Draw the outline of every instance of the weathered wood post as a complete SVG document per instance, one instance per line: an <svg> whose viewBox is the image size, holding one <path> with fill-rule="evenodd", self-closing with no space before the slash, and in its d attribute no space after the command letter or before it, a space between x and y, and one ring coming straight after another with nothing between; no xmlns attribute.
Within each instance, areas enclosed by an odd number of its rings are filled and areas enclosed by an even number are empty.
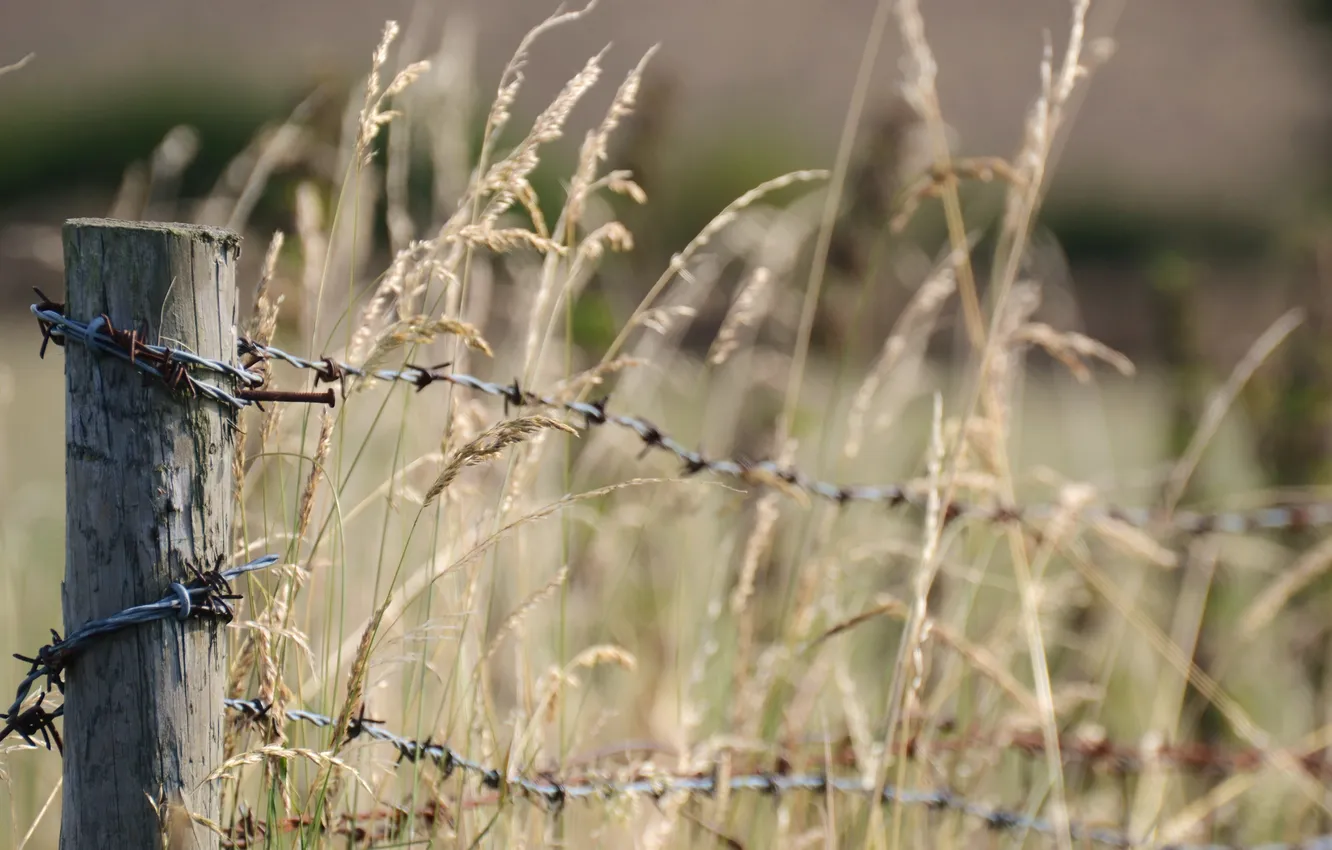
<svg viewBox="0 0 1332 850"><path fill-rule="evenodd" d="M72 342L65 346L67 400L67 556L63 601L66 629L168 595L170 582L187 580L189 564L206 571L228 562L232 495L233 412L216 402L175 392L125 363ZM182 792L190 811L216 819L219 803L217 783L199 784L221 761L224 719L225 635L221 623L207 617L184 621L160 620L97 640L67 671L61 849L161 846L159 825L149 800ZM147 341L187 349L205 357L234 360L238 236L228 231L184 225L77 219L64 225L67 316L87 322L105 313L116 329L147 329ZM217 835L194 826L195 848L217 848Z"/></svg>

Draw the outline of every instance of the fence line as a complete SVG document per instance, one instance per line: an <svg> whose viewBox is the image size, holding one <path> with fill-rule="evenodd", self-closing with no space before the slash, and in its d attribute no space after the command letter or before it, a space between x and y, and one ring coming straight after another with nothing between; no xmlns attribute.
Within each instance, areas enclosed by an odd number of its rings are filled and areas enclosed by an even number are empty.
<svg viewBox="0 0 1332 850"><path fill-rule="evenodd" d="M1067 767L1078 767L1109 776L1134 776L1153 769L1226 778L1280 764L1281 759L1296 763L1312 777L1332 782L1332 761L1328 747L1295 747L1267 751L1253 747L1233 748L1201 742L1168 743L1164 741L1136 745L1121 743L1100 734L1070 734L1059 737L1060 760ZM944 756L988 752L1007 752L1031 758L1042 757L1045 751L1044 735L1039 729L1007 732L952 734L944 727L929 733L912 733L904 740L902 753L909 759L926 759ZM793 764L814 752L837 767L854 768L860 764L846 737L836 739L810 738L795 742L765 743L733 752L779 760L778 764ZM573 759L578 764L592 764L628 754L675 755L676 748L650 741L633 741L598 748L594 753Z"/></svg>
<svg viewBox="0 0 1332 850"><path fill-rule="evenodd" d="M401 369L365 369L328 357L312 360L241 337L237 343L238 354L251 360L246 369L162 345L150 345L135 332L115 329L104 315L86 324L63 315L63 304L44 299L31 307L43 334L42 352L50 341L62 346L69 338L124 360L173 389L198 394L239 409L267 400L333 403L328 393L267 393L261 389L268 376L251 370L259 362L274 360L314 373L316 382L344 382L348 377L410 384L419 391L438 381L503 399L506 407L543 406L582 416L587 428L609 424L631 431L648 448L672 453L682 464L685 475L707 472L752 484L797 490L839 504L859 502L924 509L928 494L901 484L841 485L815 479L796 468L768 460L712 459L672 438L645 418L608 412L606 398L588 403L563 399L522 388L516 380L507 386L466 374L446 371L447 363L432 367L406 365ZM1226 533L1237 534L1332 525L1332 501L1303 504L1273 505L1250 510L1209 512L1183 510L1170 513L1157 508L1090 505L1078 513L1086 521L1111 520L1143 529L1163 527L1187 534ZM954 502L947 506L945 520L970 519L992 524L1032 523L1050 520L1065 509L1053 504L1015 505ZM189 375L190 368L235 378L245 386L234 394Z"/></svg>
<svg viewBox="0 0 1332 850"><path fill-rule="evenodd" d="M504 787L558 815L569 802L641 797L657 800L676 795L715 797L721 787L733 792L752 792L775 797L789 793L836 794L875 798L881 803L957 813L981 822L988 830L1006 833L1032 832L1053 838L1058 832L1052 820L973 800L950 790L914 790L885 786L880 793L875 783L862 777L831 775L825 772L754 771L723 776L717 764L707 773L678 773L654 769L621 776L587 774L562 779L548 774L506 776L499 770L463 756L448 745L428 738L419 741L394 733L379 721L364 717L364 710L349 723L347 743L364 736L393 746L402 761L431 761L446 779L458 772L475 776L481 787L497 793ZM93 637L137 622L202 613L209 597L201 597L201 604L192 608L181 605L181 597L175 593L156 604L138 607L80 630L71 639L80 647ZM412 812L396 807L389 811L339 816L334 833L366 837L359 820L388 820L391 830L381 838L392 839L413 817L433 823L439 812L432 806ZM1145 846L1122 831L1073 822L1070 827L1073 838L1117 849ZM233 847L249 847L249 841L265 835L271 828L244 812L241 821L226 830ZM272 722L271 705L259 700L226 699L225 706L253 723ZM1258 845L1255 850L1332 850L1331 834L1296 842ZM325 728L335 725L335 718L312 711L292 709L283 712L286 719ZM49 731L57 737L51 722L62 714L60 708L42 715L42 723L34 728L13 728L34 747L32 736ZM271 565L277 557L271 556L221 574L227 579ZM1246 756L1217 754L1211 763L1230 765L1240 771L1250 764ZM284 818L278 829L292 830L313 824L308 817ZM1227 850L1231 845L1173 845L1174 850ZM492 799L473 799L475 805L500 802L498 793ZM1029 742L1017 742L1018 749L1029 749ZM152 610L154 617L130 613ZM113 629L104 626L110 622L120 623Z"/></svg>
<svg viewBox="0 0 1332 850"><path fill-rule="evenodd" d="M990 831L1009 834L1034 833L1053 838L1059 833L1052 820L981 802L949 790L914 790L886 786L880 791L872 780L856 776L837 776L822 772L755 771L724 776L716 763L706 773L681 773L641 767L628 775L584 775L561 778L543 772L532 777L517 773L505 776L501 771L468 759L444 743L407 738L385 728L381 721L365 718L364 707L348 728L347 743L363 735L392 746L402 759L415 763L423 759L433 762L446 780L457 771L475 776L481 787L496 793L488 799L472 798L471 805L499 804L505 788L557 815L571 802L640 797L656 801L675 795L715 797L720 788L775 797L790 793L837 794L875 799L882 804L925 808L937 812L954 812L981 822ZM391 831L377 837L393 841L413 818L432 824L440 813L433 803L413 811L397 807L363 814L342 815L332 829L341 834L365 836L358 824L360 820L385 820ZM1074 840L1126 850L1150 845L1122 831L1072 822L1069 829ZM246 812L229 833L237 847L248 847L251 840L264 836L270 828ZM272 722L271 705L259 700L227 699L226 706L252 722ZM1332 833L1295 842L1256 845L1247 850L1332 850ZM285 718L327 728L336 724L332 717L307 710L286 710ZM1246 850L1233 844L1168 844L1169 850ZM309 818L289 818L278 825L282 830L312 826Z"/></svg>
<svg viewBox="0 0 1332 850"><path fill-rule="evenodd" d="M878 790L875 782L861 777L835 776L824 773L742 773L723 778L716 767L708 774L682 774L660 771L623 778L584 776L562 779L544 774L534 778L520 774L504 775L501 771L466 758L447 745L429 739L418 741L393 733L377 722L360 717L348 731L348 741L363 735L392 745L402 759L413 763L425 759L435 764L445 779L457 771L477 776L481 786L495 791L505 787L557 814L570 802L645 796L654 800L680 794L712 797L723 787L735 792L756 792L773 796L794 792L821 794L836 793L877 798L881 803L957 812L982 821L991 830L1006 832L1035 832L1054 837L1058 830L1051 821L1013 810L978 803L948 790L903 790L890 785ZM1128 848L1136 845L1124 833L1072 823L1071 834L1076 839L1113 847ZM271 707L257 700L227 700L225 705L254 720L266 719ZM334 718L303 710L288 710L286 717L321 727L333 726Z"/></svg>
<svg viewBox="0 0 1332 850"><path fill-rule="evenodd" d="M410 384L419 391L439 381L504 399L505 407L546 406L583 416L587 428L610 424L633 432L646 448L673 453L689 475L705 471L759 485L798 490L837 503L864 502L921 507L925 495L901 485L835 485L770 460L712 459L681 444L644 418L608 412L606 398L592 402L569 401L524 389L516 382L504 385L445 370L448 363L428 368L409 364L400 369L365 369L327 357L314 361L242 337L237 344L237 355L250 361L243 367L146 341L138 331L117 329L105 315L83 324L64 315L64 306L38 293L42 302L31 307L43 335L42 356L50 342L61 346L71 339L101 353L120 358L174 391L204 397L239 410L266 400L333 403L332 389L324 393L281 393L263 390L268 374L252 370L260 362L278 360L315 374L315 383L346 383L348 377ZM617 797L714 796L722 790L778 796L792 792L857 795L885 805L912 806L967 816L996 832L1057 835L1060 831L1052 820L972 800L949 790L919 790L879 786L866 778L817 772L762 771L723 775L715 765L709 773L686 774L640 768L625 777L507 774L461 755L444 743L402 737L362 714L350 722L348 741L363 735L394 746L401 760L433 762L446 778L457 771L476 777L484 789L513 792L558 814L571 801L596 801ZM195 571L190 583L172 582L168 597L84 624L64 640L53 630L53 641L32 656L14 655L31 666L0 729L0 740L14 732L34 747L39 734L47 748L63 749L54 723L65 707L48 711L43 703L51 690L65 690L61 673L73 657L95 638L151 620L209 615L230 619L231 579L277 562L272 554L230 570ZM1160 523L1186 533L1233 532L1332 524L1332 503L1221 513L1179 512L1171 516L1146 508L1092 507L1081 512L1084 518L1118 520L1141 528ZM1060 509L1049 505L980 505L957 503L948 508L947 519L970 518L995 523L1026 522L1050 518ZM1149 757L1141 751L1099 745L1071 751L1092 763L1111 763L1123 772L1139 771ZM1074 822L1069 831L1078 840L1122 849L1143 844L1121 831ZM1179 749L1164 757L1179 763L1221 767L1223 760L1216 752ZM258 723L268 719L271 706L257 700L226 700L227 707ZM1332 850L1332 834L1297 843L1263 845L1264 850ZM329 716L298 709L285 712L285 718L324 727L335 724ZM192 371L208 372L242 384L235 393L196 377ZM48 684L31 707L23 708L33 686L44 677ZM1252 754L1223 763L1234 769L1262 762ZM244 841L262 829L251 815L243 825ZM1222 845L1172 845L1180 850L1222 850ZM357 815L348 815L339 825L355 831Z"/></svg>
<svg viewBox="0 0 1332 850"><path fill-rule="evenodd" d="M408 824L418 822L430 830L438 820L451 820L450 812L442 805L431 802L413 809L397 806L387 806L372 811L340 814L331 826L319 825L320 833L351 837L355 841L400 841L406 838ZM240 821L229 829L223 830L230 848L249 848L259 846L273 833L290 832L317 826L310 816L284 818L273 824L254 818L253 811L246 807L242 812ZM1300 841L1267 843L1256 845L1181 843L1158 845L1143 843L1124 847L1143 848L1156 847L1160 850L1332 850L1332 834L1325 834ZM468 800L461 808L471 808L482 803Z"/></svg>
<svg viewBox="0 0 1332 850"><path fill-rule="evenodd" d="M1249 747L1233 749L1201 742L1143 744L1137 746L1120 743L1103 736L1070 735L1059 738L1059 748L1063 764L1081 766L1115 775L1135 775L1151 769L1169 769L1181 772L1210 774L1224 776L1256 771L1279 762L1277 755L1283 755L1313 776L1323 780L1332 780L1332 764L1326 747L1309 750L1297 748L1277 751ZM988 747L1015 751L1032 757L1045 752L1045 739L1041 731L1021 731L996 740L977 735L923 741L917 736L907 741L908 755L945 752L971 752Z"/></svg>

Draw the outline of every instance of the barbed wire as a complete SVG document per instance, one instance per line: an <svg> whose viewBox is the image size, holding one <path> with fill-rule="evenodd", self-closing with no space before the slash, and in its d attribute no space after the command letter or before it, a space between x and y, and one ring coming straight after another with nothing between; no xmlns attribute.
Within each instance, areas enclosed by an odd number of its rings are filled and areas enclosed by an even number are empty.
<svg viewBox="0 0 1332 850"><path fill-rule="evenodd" d="M792 792L819 794L837 793L875 799L882 804L918 807L961 814L981 822L988 830L1007 833L1033 832L1052 838L1059 833L1053 820L981 802L949 790L913 790L887 786L879 789L875 782L862 776L832 775L827 772L755 771L724 774L715 762L709 772L680 773L641 766L627 776L585 774L561 779L546 771L532 776L505 773L461 755L448 745L428 738L419 741L394 733L377 720L366 718L364 706L351 721L344 744L363 736L391 745L399 754L399 761L431 760L446 779L458 771L476 776L481 786L496 793L494 803L502 799L506 788L558 815L570 801L598 802L621 798L644 797L656 801L672 795L715 797L722 787L732 792L753 792L775 797ZM1070 836L1077 841L1124 849L1149 846L1124 832L1080 823L1070 823ZM252 722L272 721L271 705L259 700L227 699L225 705ZM1332 850L1332 833L1298 842L1257 845L1250 850ZM287 709L284 717L324 728L335 725L333 717L306 710ZM393 807L391 823L400 830L412 815L432 822L440 813L433 803L425 813ZM1162 850L1244 850L1237 846L1217 844L1169 844ZM266 827L251 816L236 827L243 838L263 835ZM336 828L344 834L355 834L357 815L343 815ZM309 819L288 819L292 825L310 826ZM1230 763L1249 765L1245 758L1233 758ZM390 817L381 812L366 816L377 819Z"/></svg>
<svg viewBox="0 0 1332 850"><path fill-rule="evenodd" d="M890 785L881 788L863 776L837 776L825 772L756 771L725 774L715 762L709 772L679 773L641 765L628 775L589 773L561 779L550 773L504 775L500 770L467 758L446 744L429 739L417 740L392 732L378 720L365 717L364 707L349 723L345 744L364 736L391 745L405 762L431 761L446 779L459 771L477 777L480 786L496 794L491 798L471 801L476 805L498 802L513 791L553 814L560 814L568 803L578 801L590 803L638 797L656 801L675 795L714 798L720 789L778 797L787 793L840 794L874 799L882 804L925 808L937 812L952 812L977 820L990 831L1014 834L1033 832L1053 839L1059 830L1052 820L976 800L947 789L903 789ZM332 826L322 824L321 829L363 840L370 834L360 823L366 821L384 821L378 837L391 841L414 818L431 824L442 814L436 802L414 811L397 806L372 812L341 814ZM1075 822L1068 824L1074 840L1123 849L1152 846L1118 830ZM254 838L264 836L274 828L243 810L241 820L225 831L233 847L249 847ZM259 700L226 699L225 706L255 724L272 720L271 705ZM1248 850L1332 850L1332 833L1292 842L1251 845ZM284 718L327 729L337 722L328 715L300 709L285 710ZM1238 844L1166 844L1162 850L1246 850ZM276 830L288 831L313 825L311 818L296 816L277 821ZM59 738L49 721L63 713L59 708L25 736L31 746L38 746L27 736L49 732ZM1229 760L1238 770L1249 766L1246 758L1236 757ZM232 571L229 578L256 567L257 562ZM1026 750L1030 743L1017 738L1012 745Z"/></svg>
<svg viewBox="0 0 1332 850"><path fill-rule="evenodd" d="M267 400L333 403L333 394L264 391L268 373L253 370L257 363L274 360L314 373L314 383L341 383L345 395L347 377L408 384L420 391L438 381L499 398L509 407L549 407L582 417L587 428L610 424L633 433L647 449L671 453L690 476L704 471L758 485L797 490L838 504L864 502L924 508L926 494L899 484L837 485L806 475L796 468L768 460L710 458L671 437L645 418L608 412L606 398L582 403L521 388L517 380L506 385L447 370L448 364L426 367L406 363L402 369L366 369L328 357L312 360L243 337L237 340L237 355L250 361L243 366L146 341L138 331L116 329L106 314L85 323L64 316L64 306L38 293L43 302L31 306L43 335L42 356L50 342L62 346L71 338L95 351L121 359L172 390L206 398L239 409ZM362 712L348 725L347 742L363 736L391 745L403 761L432 761L446 778L459 771L474 776L501 800L511 790L557 813L570 801L597 801L615 797L716 796L720 790L778 795L796 792L859 795L880 803L954 812L978 820L989 830L1055 836L1060 831L1053 820L975 801L949 790L921 790L881 787L863 777L820 772L760 771L723 774L716 765L707 773L678 773L641 766L628 776L584 775L562 778L547 773L507 775L429 738L418 741L394 733ZM64 748L53 721L64 714L64 705L48 710L44 703L52 690L64 691L62 673L72 658L98 637L151 620L197 616L232 617L230 579L274 564L279 557L270 555L228 570L197 571L189 583L172 582L170 596L85 624L64 639L52 629L53 641L31 657L14 654L30 667L0 728L0 741L13 732L31 746ZM1159 525L1194 534L1301 528L1332 524L1332 504L1315 503L1213 513L1093 505L1079 511L1083 519L1116 521L1140 528ZM1199 744L1130 748L1102 740L1074 740L1062 748L1066 758L1121 773L1141 772L1149 763L1227 772L1255 769L1269 759L1261 752L1228 753ZM999 524L1049 520L1064 508L1052 505L987 505L955 502L946 509L947 521L968 518ZM1123 849L1142 845L1124 832L1074 822L1069 829L1073 839ZM272 707L259 700L227 700L225 705L255 723L268 719ZM1294 843L1262 845L1263 850L1332 850L1332 834ZM294 708L283 713L287 719L324 727L335 725L333 717ZM398 809L365 815L401 826L410 817L436 818L434 808L427 814ZM1043 750L1043 738L1014 736L1005 745L1031 753ZM1303 766L1320 777L1328 774L1322 752L1300 757ZM207 372L241 385L235 392L195 377L193 371ZM358 815L343 815L334 828L359 837ZM242 832L248 837L266 829L250 815ZM48 683L32 705L24 709L34 685L44 677ZM1225 850L1226 845L1171 845L1178 850ZM304 819L288 819L282 825L308 825ZM943 747L965 748L961 742L944 742Z"/></svg>
<svg viewBox="0 0 1332 850"><path fill-rule="evenodd" d="M444 803L432 800L415 808L393 805L385 806L369 811L340 813L332 824L318 825L321 833L352 837L355 842L396 842L404 839L408 824L419 823L430 831L440 820L453 825L452 813ZM271 833L291 832L316 826L313 816L291 816L271 822L260 821L248 807L242 807L239 820L229 828L224 830L226 846L233 848L250 848L267 839ZM1292 842L1281 842L1256 845L1174 843L1159 845L1143 842L1131 846L1137 848L1155 847L1159 850L1332 850L1332 833ZM459 808L472 808L497 801L467 800Z"/></svg>
<svg viewBox="0 0 1332 850"><path fill-rule="evenodd" d="M1069 735L1060 737L1059 750L1063 763L1068 766L1078 766L1119 776L1140 774L1151 769L1169 769L1184 772L1225 776L1256 771L1275 763L1279 754L1302 767L1311 776L1322 780L1332 779L1332 767L1327 749L1273 751L1250 747L1234 749L1202 742L1169 743L1162 741L1134 746L1116 742L1103 735ZM926 741L918 737L910 739L907 744L909 757L926 753L953 752L971 752L990 746L1034 756L1045 753L1046 742L1041 731L1020 731L989 741L982 736L972 735Z"/></svg>
<svg viewBox="0 0 1332 850"><path fill-rule="evenodd" d="M329 357L310 359L241 336L237 342L238 356L251 360L244 368L161 345L149 345L135 332L114 329L105 315L85 324L63 315L64 305L44 298L31 308L43 332L43 353L48 341L62 344L70 338L125 360L174 389L192 391L240 409L264 400L332 403L332 393L278 392L261 390L268 376L252 369L259 362L275 360L314 374L316 383L344 383L348 377L411 385L419 391L438 381L503 399L507 413L509 407L547 407L582 417L587 428L610 424L632 432L644 445L644 449L670 453L681 463L686 476L706 472L752 484L803 492L838 504L858 502L925 509L929 494L902 484L839 485L812 477L791 466L772 461L741 458L712 458L677 441L644 417L608 412L606 398L588 402L564 399L522 388L517 380L505 385L462 373L445 371L449 363L428 367L409 364L400 369L366 369ZM1196 535L1211 533L1246 534L1260 531L1295 530L1332 525L1332 502L1278 504L1247 510L1210 512L1091 504L1076 512L1085 521L1113 521L1141 529L1160 528ZM969 519L991 524L1037 524L1051 520L1067 508L1053 504L1026 505L953 501L945 508L945 522ZM188 370L198 369L239 380L246 387L233 393L193 378Z"/></svg>
<svg viewBox="0 0 1332 850"><path fill-rule="evenodd" d="M1221 777L1257 771L1278 762L1278 756L1297 764L1313 778L1332 781L1332 764L1327 747L1266 750L1251 747L1233 748L1202 742L1169 743L1163 740L1134 745L1117 742L1098 731L1060 735L1058 752L1065 767L1077 767L1108 776L1133 776L1152 769ZM928 733L911 733L903 745L902 754L909 759L936 759L944 756L1007 752L1035 758L1045 754L1044 734L1038 730L1022 730L1010 732L951 734L946 725ZM795 764L813 752L828 763L843 768L857 768L859 761L849 737L830 739L818 737L798 741L758 745L731 750L755 757L776 759L779 764ZM600 747L589 756L575 756L572 763L596 763L619 755L675 754L675 748L653 741L637 741Z"/></svg>
<svg viewBox="0 0 1332 850"><path fill-rule="evenodd" d="M116 329L105 313L85 324L64 315L64 304L53 301L37 290L43 301L31 307L44 337L39 356L43 357L49 342L62 347L68 340L78 341L91 349L124 360L147 375L158 379L169 389L195 396L202 396L240 410L253 404L262 407L262 401L285 401L327 404L332 407L336 399L331 389L325 393L273 392L261 389L267 381L266 376L221 360L205 358L183 349L148 343L141 331ZM243 387L233 393L215 384L202 381L190 374L191 368L233 378Z"/></svg>
<svg viewBox="0 0 1332 850"><path fill-rule="evenodd" d="M392 745L401 759L415 763L425 758L435 764L445 779L459 771L477 776L482 786L495 791L505 787L557 814L571 801L603 801L614 798L645 797L655 800L674 795L713 796L723 787L735 792L757 792L773 796L794 792L837 793L874 797L883 803L957 812L983 821L989 829L1008 832L1030 831L1054 836L1058 828L1049 820L1008 809L977 803L947 790L902 790L891 785L878 790L873 780L852 776L836 776L825 773L793 773L765 772L738 774L723 778L716 766L711 773L686 774L658 771L623 778L588 776L563 779L547 774L530 777L519 774L506 775L499 770L466 758L448 745L428 739L417 741L394 733L362 715L349 726L347 743L363 735ZM1125 834L1110 830L1075 824L1070 827L1073 838L1126 849L1135 845ZM254 720L266 718L271 707L259 700L228 700L226 706ZM302 710L287 710L286 717L324 727L334 725L333 717Z"/></svg>
<svg viewBox="0 0 1332 850"><path fill-rule="evenodd" d="M140 624L173 617L182 622L192 617L211 616L229 621L234 616L228 601L242 598L231 590L230 581L246 573L269 567L280 559L278 555L266 555L241 566L203 571L191 566L192 579L188 582L173 582L169 585L171 593L157 602L131 607L108 617L87 622L63 639L55 629L51 630L52 642L42 647L31 657L15 653L15 658L31 666L18 686L15 700L7 711L0 715L6 722L0 729L0 741L13 733L23 738L28 744L36 746L35 737L40 733L48 751L53 741L62 751L62 743L52 721L64 714L63 704L49 712L44 705L47 696L55 690L64 693L63 671L75 657L97 638ZM35 705L23 708L35 683L44 678L47 682L47 688L39 693Z"/></svg>
<svg viewBox="0 0 1332 850"><path fill-rule="evenodd" d="M86 324L64 315L64 303L52 301L37 289L41 302L31 307L44 337L39 356L44 357L48 342L61 346L71 339L95 351L121 359L148 375L156 378L172 389L202 396L241 409L252 403L213 384L200 381L188 372L192 368L229 376L247 387L257 388L265 382L263 376L234 366L224 361L204 358L184 350L148 343L138 331L116 329L104 313Z"/></svg>
<svg viewBox="0 0 1332 850"><path fill-rule="evenodd" d="M925 509L928 495L899 484L875 485L840 485L815 479L794 467L767 460L709 458L674 439L645 418L608 412L606 397L591 403L561 399L522 388L516 380L508 385L487 381L468 374L444 371L448 364L426 367L408 364L401 369L366 370L328 357L313 361L282 350L242 338L237 345L241 354L264 360L277 359L293 367L314 372L316 382L340 382L348 376L391 382L406 382L419 391L438 381L503 399L507 407L537 406L559 409L582 417L587 428L610 424L629 430L643 442L645 449L655 449L674 454L688 476L705 471L759 485L792 488L836 503L865 502ZM1186 510L1169 513L1161 509L1090 505L1081 511L1083 519L1116 521L1140 528L1168 526L1187 534L1224 533L1240 534L1263 530L1296 529L1332 524L1332 503L1268 506L1248 511L1204 512ZM1048 521L1065 508L1055 505L985 505L955 501L948 506L945 520L974 519L994 524Z"/></svg>

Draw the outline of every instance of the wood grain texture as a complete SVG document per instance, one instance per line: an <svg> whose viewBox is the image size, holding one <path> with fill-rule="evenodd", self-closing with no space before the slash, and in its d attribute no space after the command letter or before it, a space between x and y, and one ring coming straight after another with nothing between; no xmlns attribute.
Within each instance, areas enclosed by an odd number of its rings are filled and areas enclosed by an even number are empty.
<svg viewBox="0 0 1332 850"><path fill-rule="evenodd" d="M205 571L229 562L234 414L221 404L176 393L127 364L72 343L66 346L67 556L63 602L66 629L167 595L170 582L187 580L189 564ZM101 639L67 669L61 849L162 846L157 818L147 800L181 793L192 812L217 818L218 783L199 784L222 760L226 642L221 623L205 618L151 622ZM84 322L106 313L116 328L147 328L148 338L214 358L235 358L235 269L239 238L227 231L182 225L79 219L66 222L64 233L67 314ZM218 848L217 835L195 826L193 848Z"/></svg>

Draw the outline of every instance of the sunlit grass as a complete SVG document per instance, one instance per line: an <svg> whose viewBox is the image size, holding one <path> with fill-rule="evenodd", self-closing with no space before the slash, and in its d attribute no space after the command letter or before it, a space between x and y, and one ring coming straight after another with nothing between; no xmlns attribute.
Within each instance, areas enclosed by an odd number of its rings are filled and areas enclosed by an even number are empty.
<svg viewBox="0 0 1332 850"><path fill-rule="evenodd" d="M1293 746L1320 729L1315 685L1289 650L1299 625L1273 615L1241 644L1225 633L1304 541L1287 535L1188 542L1079 521L1076 500L1152 505L1171 469L1168 379L1042 317L1042 286L1021 265L1086 66L1076 2L1069 53L1046 59L1023 147L1000 172L1008 195L990 281L976 280L958 181L976 175L937 144L911 202L943 201L949 244L938 258L902 241L931 282L887 340L833 340L872 353L861 362L812 343L822 278L859 121L834 167L775 174L720 210L651 282L615 279L606 257L633 251L635 237L613 211L652 200L615 162L611 141L633 117L651 54L617 85L608 111L588 119L574 107L605 80L594 56L510 148L501 144L526 72L527 40L497 85L477 162L458 161L461 128L435 119L437 106L474 97L415 57L395 55L397 25L387 27L363 89L349 98L345 134L276 155L284 131L264 135L239 162L234 189L204 205L244 230L247 198L279 162L310 166L282 239L247 231L249 244L274 245L248 332L298 352L378 365L436 364L563 398L600 399L713 458L774 458L839 484L913 482L928 510L824 501L772 477L691 475L642 435L439 383L423 389L347 379L334 412L275 406L242 414L237 557L279 551L287 568L249 582L232 633L228 695L327 713L334 725L232 726L226 741L221 829L235 828L243 808L270 825L270 846L334 844L318 826L395 805L417 813L391 841L445 845L700 846L727 839L744 846L975 846L986 825L953 814L874 806L853 795L642 797L568 808L558 819L510 793L346 734L360 712L513 777L649 769L643 759L604 753L649 740L655 770L776 769L778 753L802 770L841 770L908 789L944 788L1012 811L1146 832L1163 825L1187 840L1270 838L1317 811L1308 776L1278 755L1265 773L1227 780L1169 772L1121 781L1060 760L1063 737L1192 740L1205 725L1195 692L1224 719L1213 745ZM60 357L36 361L37 332L26 325L2 331L0 642L26 651L58 623L63 504ZM56 843L58 760L5 742L0 759L0 834L39 847ZM1222 500L1263 486L1247 424L1229 411L1234 395L1221 395L1215 434L1199 446L1190 494ZM939 134L929 49L914 3L898 4L898 22L911 50L906 96ZM574 311L583 299L633 285L644 299L616 316L615 335L595 350L574 341ZM950 501L1062 504L1043 529L943 521ZM404 202L414 145L431 152L440 184L466 187L422 211ZM549 146L586 132L562 194L538 195L533 175ZM928 355L928 341L951 331L965 355L947 363ZM275 387L307 386L311 377L271 363ZM730 303L711 335L696 326L707 303ZM529 38L594 13L592 7L552 18ZM1027 757L1002 746L1019 733L1042 744ZM836 767L832 750L853 752L857 768ZM1060 828L1028 842L1071 844ZM977 743L929 752L963 734Z"/></svg>

